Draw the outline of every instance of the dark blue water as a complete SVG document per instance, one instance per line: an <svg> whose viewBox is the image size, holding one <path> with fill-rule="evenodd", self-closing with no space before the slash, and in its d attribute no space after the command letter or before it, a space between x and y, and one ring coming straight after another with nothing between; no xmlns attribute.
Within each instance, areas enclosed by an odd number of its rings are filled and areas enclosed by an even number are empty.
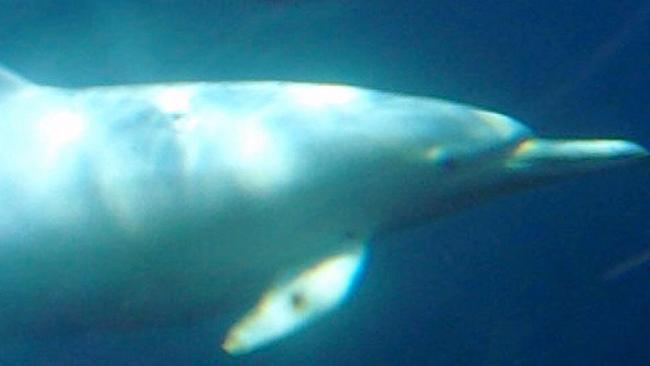
<svg viewBox="0 0 650 366"><path fill-rule="evenodd" d="M545 135L628 137L650 147L650 1L423 1L338 0L320 1L72 1L0 0L0 61L35 81L65 86L181 80L278 79L342 82L383 89L442 97L483 106L515 116ZM296 336L254 354L235 360L218 351L218 333L208 324L190 327L47 341L31 344L0 344L0 365L419 365L650 365L650 263L641 263L623 271L607 272L650 250L650 167L638 166L595 174L532 192L517 194L419 228L377 239L361 286L344 308Z"/></svg>

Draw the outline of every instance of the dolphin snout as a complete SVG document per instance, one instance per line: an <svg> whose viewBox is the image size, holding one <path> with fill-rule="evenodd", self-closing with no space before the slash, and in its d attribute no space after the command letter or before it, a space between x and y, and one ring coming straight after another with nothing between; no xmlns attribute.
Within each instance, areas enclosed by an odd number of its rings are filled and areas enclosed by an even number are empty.
<svg viewBox="0 0 650 366"><path fill-rule="evenodd" d="M647 158L649 154L647 149L636 143L624 140L606 139L580 140L562 140L528 139L519 145L511 157L508 165L512 168L529 170L533 173L553 175L562 175L568 173L577 173L599 169Z"/></svg>

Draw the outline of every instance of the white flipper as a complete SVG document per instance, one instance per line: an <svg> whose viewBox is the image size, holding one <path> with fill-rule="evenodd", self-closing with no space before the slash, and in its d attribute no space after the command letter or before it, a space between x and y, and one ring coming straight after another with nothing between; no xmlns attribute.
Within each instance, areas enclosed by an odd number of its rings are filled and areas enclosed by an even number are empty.
<svg viewBox="0 0 650 366"><path fill-rule="evenodd" d="M222 345L223 349L229 353L235 355L247 353L290 334L306 325L320 316L336 308L347 296L363 266L366 251L364 245L358 245L342 253L326 258L296 275L285 282L271 288L264 293L253 308L230 328Z"/></svg>

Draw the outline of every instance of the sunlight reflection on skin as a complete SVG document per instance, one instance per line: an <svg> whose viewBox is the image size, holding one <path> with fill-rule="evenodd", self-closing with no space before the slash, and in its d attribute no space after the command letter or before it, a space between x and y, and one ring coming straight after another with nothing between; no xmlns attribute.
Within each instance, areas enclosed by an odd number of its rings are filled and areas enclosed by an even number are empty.
<svg viewBox="0 0 650 366"><path fill-rule="evenodd" d="M154 102L161 111L165 113L186 113L190 111L192 94L192 89L188 87L178 86L166 88L158 92L154 97Z"/></svg>
<svg viewBox="0 0 650 366"><path fill-rule="evenodd" d="M46 113L37 124L38 132L39 136L44 147L44 161L51 162L57 158L63 148L81 139L86 128L87 122L87 118L80 113L64 109L63 110Z"/></svg>
<svg viewBox="0 0 650 366"><path fill-rule="evenodd" d="M342 105L352 103L358 96L358 91L351 87L336 85L293 85L288 90L293 99L297 102L303 105L317 108L332 105Z"/></svg>
<svg viewBox="0 0 650 366"><path fill-rule="evenodd" d="M235 142L233 158L233 164L239 172L240 181L244 188L255 191L265 191L287 181L291 172L291 164L285 151L286 147L280 135L274 133L263 127L261 122L256 118L251 118L240 126L235 133Z"/></svg>

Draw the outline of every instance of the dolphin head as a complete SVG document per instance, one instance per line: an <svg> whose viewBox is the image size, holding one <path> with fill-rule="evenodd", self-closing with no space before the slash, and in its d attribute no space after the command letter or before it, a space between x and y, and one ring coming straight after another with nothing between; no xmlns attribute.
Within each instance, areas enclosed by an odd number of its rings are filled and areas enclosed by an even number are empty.
<svg viewBox="0 0 650 366"><path fill-rule="evenodd" d="M372 114L376 128L370 137L382 142L378 146L393 149L393 161L380 169L376 180L383 188L366 190L375 196L368 198L380 206L385 215L380 219L382 227L389 228L432 218L477 203L494 196L587 172L619 165L646 157L649 153L642 147L629 141L598 139L569 139L555 140L538 138L523 124L508 116L463 105L433 99L391 96L383 100Z"/></svg>

